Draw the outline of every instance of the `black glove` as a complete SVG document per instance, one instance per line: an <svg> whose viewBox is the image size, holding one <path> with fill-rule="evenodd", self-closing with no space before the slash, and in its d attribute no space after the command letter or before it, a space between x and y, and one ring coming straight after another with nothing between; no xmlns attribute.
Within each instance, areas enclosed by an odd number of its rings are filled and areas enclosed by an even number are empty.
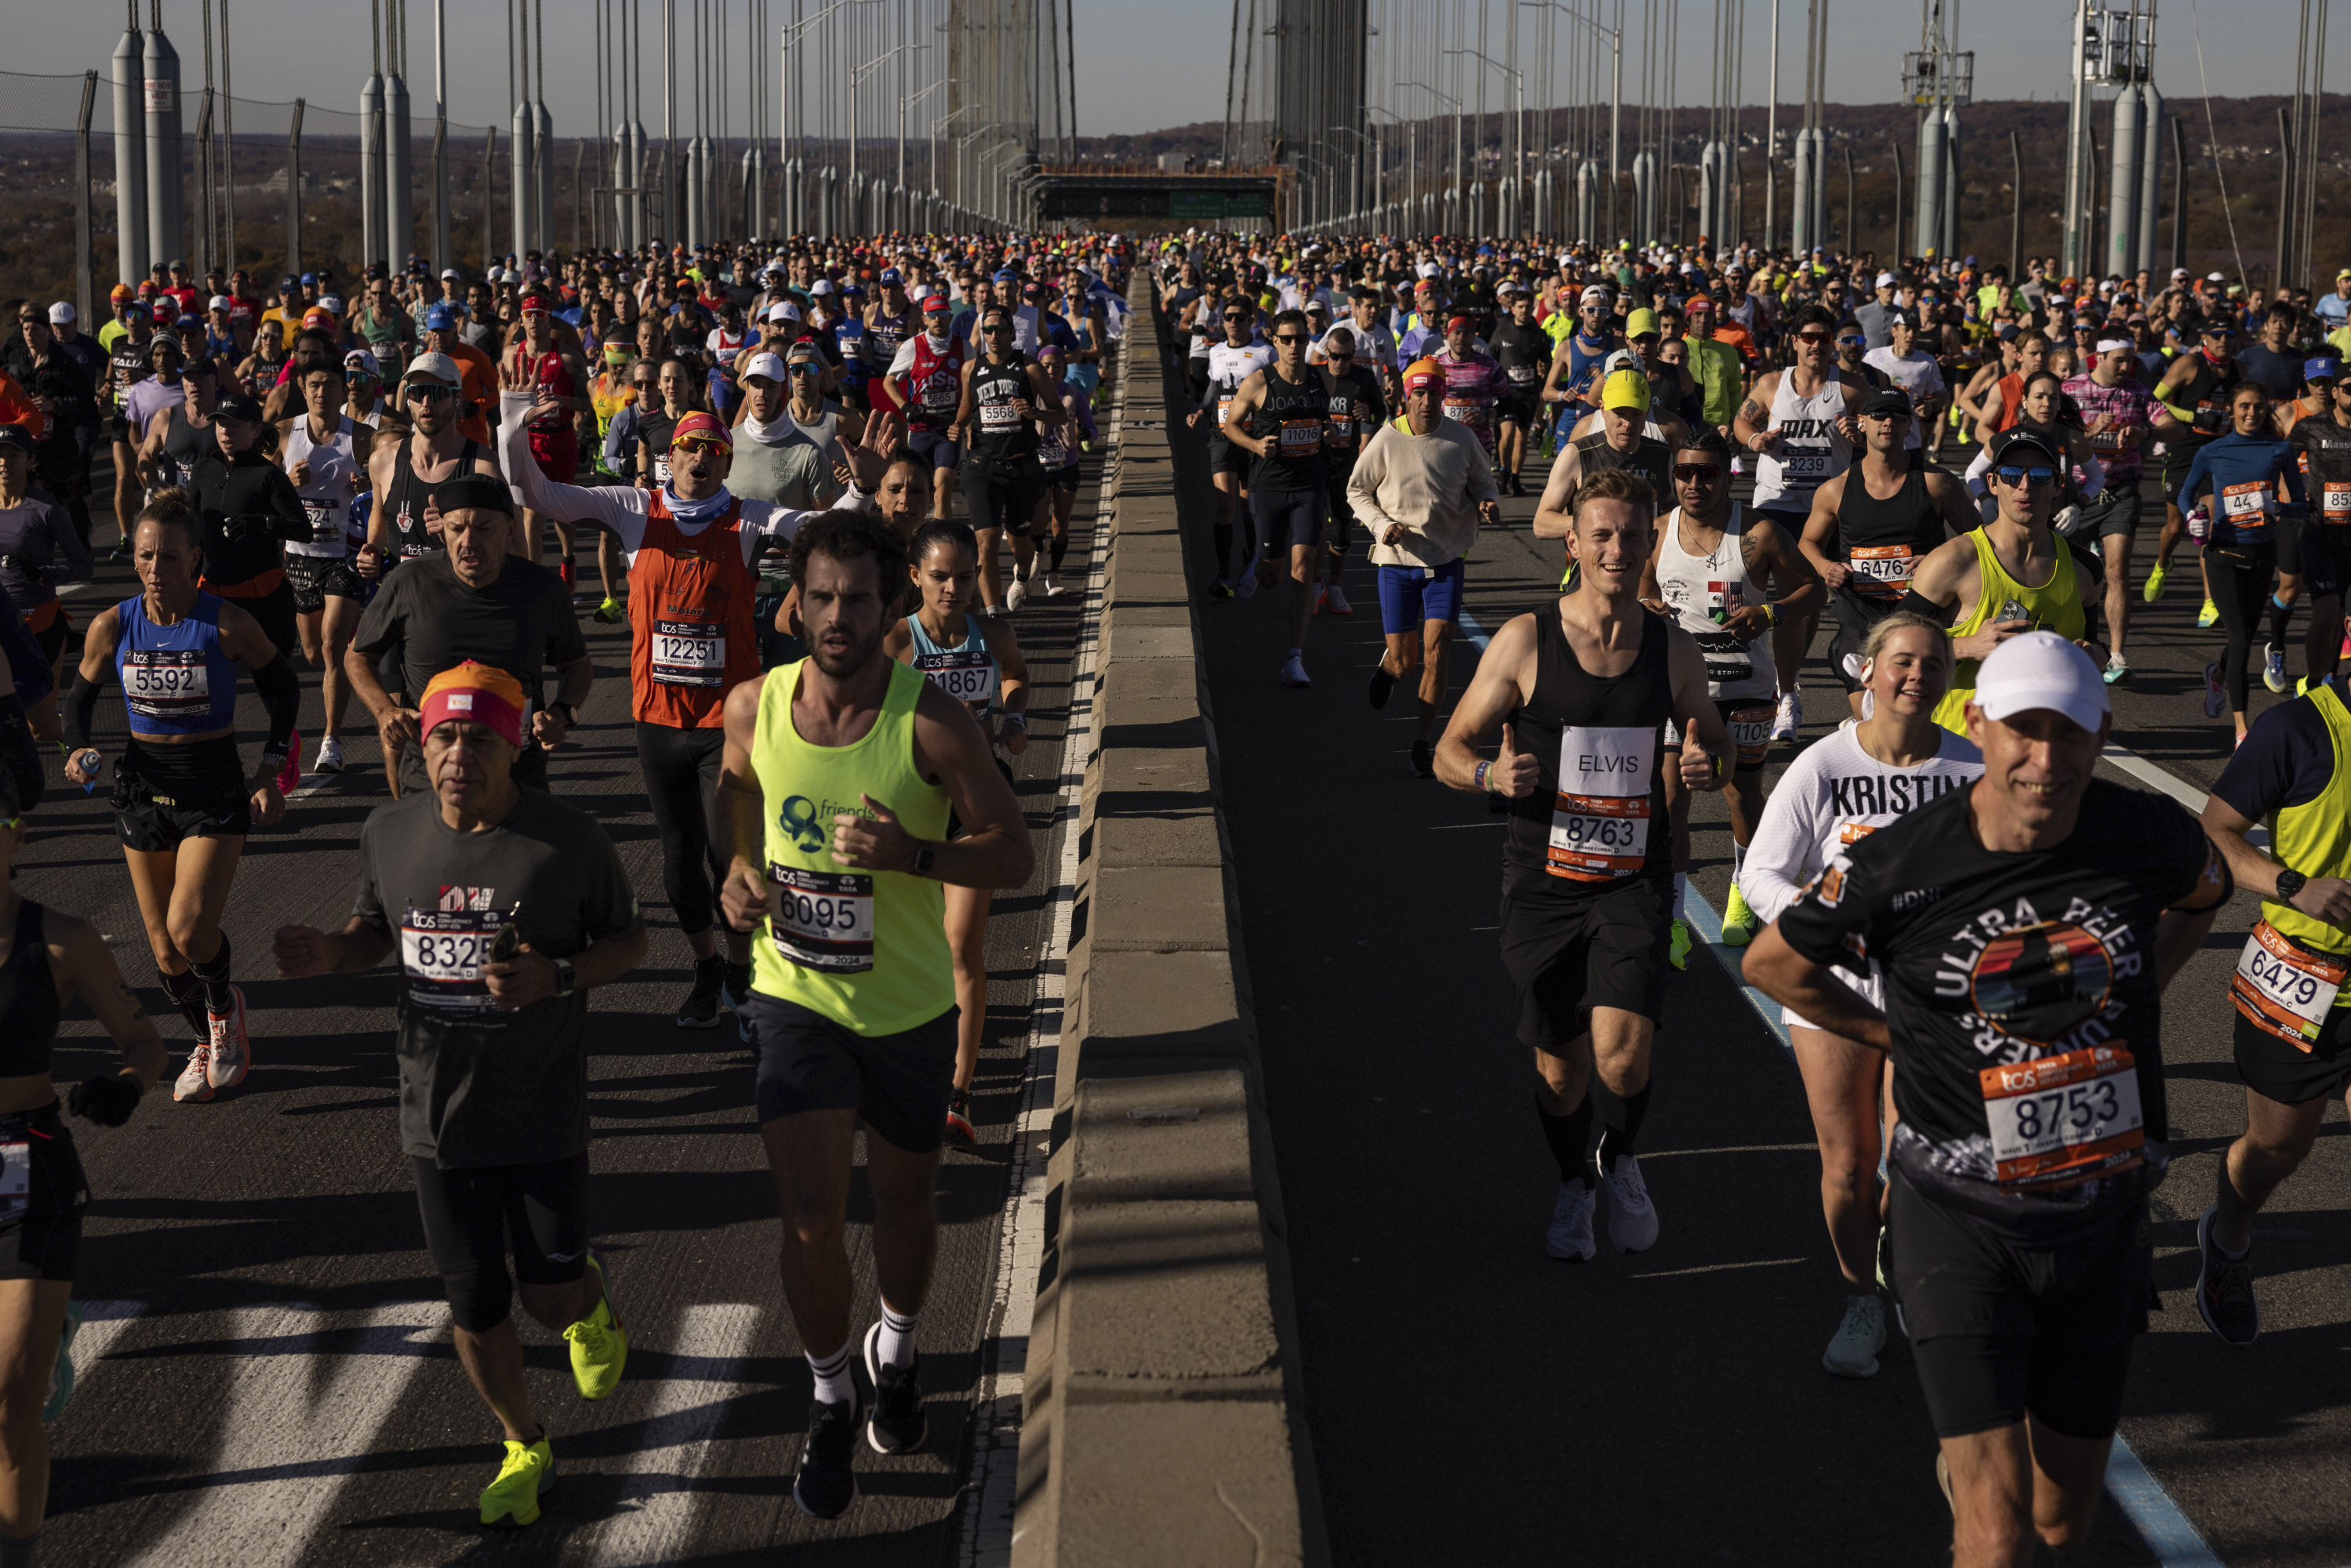
<svg viewBox="0 0 2351 1568"><path fill-rule="evenodd" d="M228 542L243 545L256 545L266 542L274 537L270 528L271 518L265 515L246 515L226 518L223 524L223 536Z"/></svg>
<svg viewBox="0 0 2351 1568"><path fill-rule="evenodd" d="M119 1126L126 1124L143 1094L136 1079L121 1073L100 1073L74 1085L68 1090L68 1108L73 1113L102 1126Z"/></svg>

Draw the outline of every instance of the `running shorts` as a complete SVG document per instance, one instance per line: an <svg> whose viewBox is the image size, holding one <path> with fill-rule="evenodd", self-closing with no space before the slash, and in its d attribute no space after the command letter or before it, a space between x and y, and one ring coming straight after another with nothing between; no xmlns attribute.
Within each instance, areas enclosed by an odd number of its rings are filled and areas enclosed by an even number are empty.
<svg viewBox="0 0 2351 1568"><path fill-rule="evenodd" d="M1437 568L1380 565L1375 571L1384 634L1417 634L1429 620L1458 623L1467 562L1458 558Z"/></svg>
<svg viewBox="0 0 2351 1568"><path fill-rule="evenodd" d="M579 468L579 443L576 430L567 426L555 429L531 427L527 430L531 455L543 476L558 483L569 485L575 482Z"/></svg>
<svg viewBox="0 0 2351 1568"><path fill-rule="evenodd" d="M1612 1007L1656 1020L1663 1009L1671 915L1670 878L1637 876L1621 880L1600 893L1562 896L1544 889L1505 891L1500 915L1500 953L1517 992L1518 1039L1556 1055L1587 1030L1593 1007Z"/></svg>
<svg viewBox="0 0 2351 1568"><path fill-rule="evenodd" d="M2317 1037L2305 1051L2253 1024L2240 1013L2234 1015L2234 1054L2240 1076L2251 1090L2277 1103L2294 1105L2340 1095L2351 1082L2351 1006L2339 1006L2330 1009Z"/></svg>
<svg viewBox="0 0 2351 1568"><path fill-rule="evenodd" d="M251 831L250 801L233 736L185 746L139 747L135 741L115 765L112 805L123 847L140 852L174 852L186 840L201 838L244 838Z"/></svg>
<svg viewBox="0 0 2351 1568"><path fill-rule="evenodd" d="M2133 1339L2147 1328L2152 1249L2145 1205L2136 1206L2082 1239L2053 1247L2027 1247L1920 1194L1898 1167L1891 1173L1890 1230L1896 1286L1931 1421L1938 1437L1949 1438L2012 1426L2029 1415L2061 1435L2094 1441L2112 1436L2118 1424Z"/></svg>
<svg viewBox="0 0 2351 1568"><path fill-rule="evenodd" d="M1081 475L1081 465L1075 461L1058 468L1044 470L1046 488L1074 495L1080 490Z"/></svg>
<svg viewBox="0 0 2351 1568"><path fill-rule="evenodd" d="M1239 478L1242 487L1247 488L1253 467L1258 459L1256 455L1228 440L1217 436L1210 442L1212 475L1232 474Z"/></svg>
<svg viewBox="0 0 2351 1568"><path fill-rule="evenodd" d="M2313 600L2341 594L2346 579L2346 559L2351 557L2351 528L2308 519L2298 526L2282 527L2279 533L2277 570L2300 577L2304 591Z"/></svg>
<svg viewBox="0 0 2351 1568"><path fill-rule="evenodd" d="M88 1183L70 1132L55 1101L36 1110L0 1115L0 1143L23 1152L7 1155L12 1167L19 1158L25 1162L26 1191L0 1199L0 1280L68 1281L74 1279L81 1239L83 1213L89 1198Z"/></svg>
<svg viewBox="0 0 2351 1568"><path fill-rule="evenodd" d="M249 597L224 594L220 595L255 618L277 652L290 657L299 650L293 588L289 575L280 571L278 581L266 592ZM208 591L219 593L218 587L208 587Z"/></svg>
<svg viewBox="0 0 2351 1568"><path fill-rule="evenodd" d="M1855 672L1859 668L1870 631L1899 606L1892 601L1882 606L1858 604L1840 593L1834 601L1835 624L1828 652L1831 667L1847 695L1863 690L1863 683Z"/></svg>
<svg viewBox="0 0 2351 1568"><path fill-rule="evenodd" d="M26 630L31 632L45 659L54 664L73 632L74 627L61 600L53 598L24 613Z"/></svg>
<svg viewBox="0 0 2351 1568"><path fill-rule="evenodd" d="M907 1153L926 1154L940 1148L953 1088L960 1009L954 1006L911 1030L867 1037L799 1004L754 991L744 1005L757 1051L756 1092L759 1124L813 1111L853 1109L873 1133Z"/></svg>
<svg viewBox="0 0 2351 1568"><path fill-rule="evenodd" d="M2127 537L2134 534L2140 517L2141 501L2137 476L2118 484L2111 483L2096 498L2082 502L2082 533L2096 538L2117 535Z"/></svg>
<svg viewBox="0 0 2351 1568"><path fill-rule="evenodd" d="M1270 552L1285 542L1292 548L1311 548L1322 540L1328 514L1328 496L1319 483L1314 488L1302 490L1255 488L1249 494L1249 509L1260 549Z"/></svg>
<svg viewBox="0 0 2351 1568"><path fill-rule="evenodd" d="M496 1326L510 1315L514 1279L534 1285L558 1286L578 1282L585 1272L588 1254L587 1192L590 1161L585 1150L572 1156L538 1163L444 1169L431 1157L411 1156L427 1250L460 1325L478 1334Z"/></svg>
<svg viewBox="0 0 2351 1568"><path fill-rule="evenodd" d="M286 556L286 571L295 612L299 615L322 612L326 598L330 596L364 603L368 598L367 586L347 559L293 555Z"/></svg>
<svg viewBox="0 0 2351 1568"><path fill-rule="evenodd" d="M953 470L960 465L960 444L949 439L944 431L910 428L905 436L906 448L918 458L927 462L933 470Z"/></svg>
<svg viewBox="0 0 2351 1568"><path fill-rule="evenodd" d="M968 521L974 529L999 528L1009 537L1024 537L1034 529L1038 502L1043 495L1045 476L1031 457L995 465L976 456L966 464L962 482L968 508Z"/></svg>
<svg viewBox="0 0 2351 1568"><path fill-rule="evenodd" d="M1333 460L1326 477L1326 492L1328 506L1325 542L1330 550L1336 554L1345 555L1352 541L1352 533L1357 520L1347 493L1352 472L1352 457L1343 471Z"/></svg>
<svg viewBox="0 0 2351 1568"><path fill-rule="evenodd" d="M1541 418L1539 387L1531 387L1522 392L1516 392L1499 400L1494 408L1496 422L1512 423L1529 430L1536 425Z"/></svg>

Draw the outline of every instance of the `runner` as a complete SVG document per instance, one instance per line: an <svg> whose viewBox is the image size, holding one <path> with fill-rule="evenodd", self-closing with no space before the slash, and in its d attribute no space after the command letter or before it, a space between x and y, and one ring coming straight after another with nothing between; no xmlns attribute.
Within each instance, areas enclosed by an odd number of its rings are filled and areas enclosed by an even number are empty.
<svg viewBox="0 0 2351 1568"><path fill-rule="evenodd" d="M758 1053L758 1113L783 1217L782 1270L787 1301L816 1385L793 1498L811 1516L837 1518L852 1501L859 1395L851 1373L850 1262L843 1241L857 1124L863 1120L881 1315L864 1337L862 1355L876 1393L866 1439L883 1455L916 1452L928 1441L914 1338L936 1250L936 1170L952 1093L957 1028L941 883L1009 889L1026 884L1035 863L1026 822L967 707L914 670L879 653L907 567L895 538L878 522L834 512L801 528L792 538L791 576L801 591L810 657L735 686L726 698L719 806L731 860L722 895L728 924L740 932L768 927L756 947L751 1015ZM969 831L946 840L951 811Z"/></svg>
<svg viewBox="0 0 2351 1568"><path fill-rule="evenodd" d="M546 388L550 394L529 439L529 455L544 476L559 484L572 484L579 475L578 422L582 414L593 415L587 371L576 346L559 346L549 296L534 291L521 299L523 335L501 361L501 387L515 384L515 378L528 375L532 385ZM573 588L576 580L575 544L569 529L558 524L560 555L559 570L565 588ZM526 508L520 519L525 537L524 558L536 564L543 548L541 521ZM603 601L615 600L614 585L603 581Z"/></svg>
<svg viewBox="0 0 2351 1568"><path fill-rule="evenodd" d="M1444 416L1466 426L1475 434L1490 460L1496 454L1495 410L1499 402L1510 392L1510 383L1494 357L1477 347L1473 319L1467 313L1458 312L1447 316L1442 347L1430 356L1444 372L1447 382Z"/></svg>
<svg viewBox="0 0 2351 1568"><path fill-rule="evenodd" d="M1573 528L1573 507L1583 483L1601 473L1616 470L1632 472L1652 486L1651 495L1670 495L1673 450L1663 439L1646 434L1651 399L1648 381L1637 371L1623 371L1610 374L1595 395L1602 405L1600 431L1563 443L1543 490L1532 525L1533 537L1545 539L1571 538ZM1576 568L1572 550L1561 583L1566 588Z"/></svg>
<svg viewBox="0 0 2351 1568"><path fill-rule="evenodd" d="M1185 420L1194 428L1211 409L1216 419L1207 434L1209 466L1215 492L1212 544L1216 559L1216 575L1208 591L1213 599L1251 598L1259 585L1253 554L1237 562L1233 553L1236 517L1248 499L1254 452L1230 442L1228 430L1233 402L1241 385L1274 362L1274 346L1256 337L1257 310L1245 298L1238 296L1223 304L1220 319L1225 337L1207 350L1203 392Z"/></svg>
<svg viewBox="0 0 2351 1568"><path fill-rule="evenodd" d="M943 294L932 293L922 300L922 330L902 340L892 359L883 390L884 396L908 421L906 440L910 450L931 464L931 516L943 519L951 515L954 480L962 455L955 434L965 369L971 350L963 339L950 335L948 302Z"/></svg>
<svg viewBox="0 0 2351 1568"><path fill-rule="evenodd" d="M1819 1029L1891 1057L1896 1125L1889 1141L1893 1273L1953 1508L1957 1562L2029 1563L2036 1539L2060 1550L2084 1540L2097 1508L2136 1334L2145 1329L2152 1260L2147 1195L2167 1163L2168 1108L2159 1037L2161 991L2201 944L2232 884L2221 854L2176 805L2094 775L2112 718L2096 664L2053 632L2019 635L1988 657L1965 704L1967 731L1983 755L1984 775L1851 846L1748 950L1746 979ZM1884 1012L1856 995L1832 967L1865 956L1884 975Z"/></svg>
<svg viewBox="0 0 2351 1568"><path fill-rule="evenodd" d="M1060 346L1049 342L1040 352L1039 361L1050 379L1052 398L1068 416L1063 423L1041 431L1038 456L1045 486L1032 532L1050 540L1048 557L1034 563L1029 580L1044 598L1057 597L1064 591L1055 584L1053 574L1061 569L1069 546L1069 529L1081 482L1081 455L1098 434L1088 394L1074 380L1064 378L1075 370Z"/></svg>
<svg viewBox="0 0 2351 1568"><path fill-rule="evenodd" d="M2311 513L2298 540L2301 576L2311 595L2311 618L2304 643L2306 674L2296 689L2305 690L2331 678L2338 665L2345 639L2343 604L2346 581L2351 580L2351 378L2345 378L2341 360L2330 356L2309 359L2303 367L2312 408L2286 424L2285 436L2296 448Z"/></svg>
<svg viewBox="0 0 2351 1568"><path fill-rule="evenodd" d="M1506 286L1510 316L1489 335L1489 347L1509 387L1494 409L1499 426L1498 451L1502 492L1514 497L1526 495L1520 471L1526 455L1527 436L1541 423L1541 381L1553 351L1553 342L1532 319L1531 298L1522 287Z"/></svg>
<svg viewBox="0 0 2351 1568"><path fill-rule="evenodd" d="M2188 499L2180 495L2180 486L2199 449L2230 431L2231 392L2243 378L2233 354L2237 333L2224 316L2207 319L2199 330L2198 350L2179 353L2156 384L2153 396L2184 429L2166 432L2163 486L2167 501L2167 519L2158 538L2156 563L2142 591L2146 602L2154 603L2163 592L2173 551L2187 526ZM2206 607L2215 608L2215 597L2207 586ZM2212 619L2199 619L2200 626L2210 626Z"/></svg>
<svg viewBox="0 0 2351 1568"><path fill-rule="evenodd" d="M278 426L278 442L288 477L298 494L311 528L308 538L286 542L286 568L304 659L320 671L325 717L314 768L322 773L340 773L345 766L340 733L350 690L343 670L344 653L367 597L367 588L350 565L347 520L351 501L362 487L364 472L355 450L358 428L340 409L343 377L330 366L317 366L302 378L307 413Z"/></svg>
<svg viewBox="0 0 2351 1568"><path fill-rule="evenodd" d="M142 591L93 617L70 697L72 734L78 748L65 768L71 782L95 788L105 759L91 739L91 719L104 682L120 680L131 733L113 771L112 801L123 852L161 983L198 1037L173 1089L176 1101L206 1101L244 1081L253 1062L242 990L231 983L232 950L220 922L250 826L273 826L286 809L275 781L291 749L300 687L290 667L253 615L239 603L200 591L197 570L203 526L185 495L167 489L142 509L133 529L134 565ZM245 664L269 713L270 731L257 768L247 777L238 761L234 718L238 664Z"/></svg>
<svg viewBox="0 0 2351 1568"><path fill-rule="evenodd" d="M2179 483L2176 498L2188 508L2189 528L2200 535L2204 570L2228 639L2224 662L2206 664L2206 716L2217 718L2224 700L2240 746L2245 737L2250 646L2256 627L2265 612L2268 633L2264 681L2275 693L2287 690L2282 646L2292 605L2285 594L2294 580L2279 575L2282 537L2290 531L2299 537L2307 517L2298 447L2274 436L2267 394L2256 382L2241 382L2229 394L2230 433L2200 444ZM2273 575L2280 590L2270 591Z"/></svg>
<svg viewBox="0 0 2351 1568"><path fill-rule="evenodd" d="M1357 347L1368 342L1351 326L1335 327L1318 348L1310 348L1310 360L1330 371L1329 422L1324 439L1329 510L1323 582L1315 612L1351 616L1355 612L1344 591L1343 577L1356 519L1350 491L1353 471L1364 445L1387 421L1387 402L1380 366L1365 362Z"/></svg>
<svg viewBox="0 0 2351 1568"><path fill-rule="evenodd" d="M1274 317L1274 361L1243 381L1224 411L1224 434L1228 444L1256 458L1249 489L1255 574L1243 580L1242 597L1249 597L1250 583L1270 590L1281 555L1286 553L1291 586L1289 608L1290 648L1278 677L1283 685L1301 689L1311 685L1302 663L1302 649L1318 596L1321 563L1317 557L1328 517L1328 470L1323 456L1332 388L1332 372L1305 364L1305 349L1313 338L1303 310L1284 310ZM1434 360L1424 360L1415 366L1445 371Z"/></svg>
<svg viewBox="0 0 2351 1568"><path fill-rule="evenodd" d="M235 601L256 621L262 634L281 657L298 643L293 591L284 567L286 544L308 541L314 535L309 517L295 486L270 454L276 433L262 419L259 404L244 393L233 393L219 401L212 423L213 442L197 455L188 497L202 525L201 587L206 593Z"/></svg>
<svg viewBox="0 0 2351 1568"><path fill-rule="evenodd" d="M1018 322L1013 309L998 304L980 311L977 335L981 345L963 367L960 402L948 437L966 448L964 486L981 553L980 591L986 615L1019 610L1028 598L1027 578L1036 551L1031 533L1044 481L1038 459L1040 428L1064 425L1070 418L1043 368L1011 341ZM998 588L998 543L1008 536L1016 557L1009 591Z"/></svg>
<svg viewBox="0 0 2351 1568"><path fill-rule="evenodd" d="M625 1373L629 1333L611 1308L602 1262L590 1251L587 992L622 978L642 960L648 936L618 852L593 817L513 778L529 699L507 673L467 661L439 673L424 687L418 718L431 785L371 813L360 835L361 880L352 915L340 934L291 925L277 931L273 956L285 977L366 972L397 952L403 978L398 1032L401 1142L415 1181L428 1249L450 1305L460 1364L504 1431L504 1461L478 1502L483 1525L519 1527L534 1523L556 1475L549 1435L531 1408L522 1342L510 1319L517 1281L524 1311L567 1343L575 1386L584 1400L608 1398Z"/></svg>
<svg viewBox="0 0 2351 1568"><path fill-rule="evenodd" d="M413 434L404 439L372 444L366 463L371 498L366 540L354 560L361 578L373 580L394 565L443 551L440 514L433 502L433 492L446 480L470 472L496 477L498 472L488 449L464 436L458 429L461 371L446 356L428 353L411 361L402 385L402 400L413 417ZM509 547L517 554L528 549L528 538L516 528Z"/></svg>
<svg viewBox="0 0 2351 1568"><path fill-rule="evenodd" d="M962 523L929 521L914 532L908 568L920 606L884 632L883 653L915 669L968 707L990 742L1016 758L1027 749L1027 671L1015 632L1004 619L971 613L977 568L977 544L972 531ZM990 888L950 885L945 889L945 924L955 967L957 1042L953 1092L946 1117L946 1134L967 1147L977 1142L968 1103L987 1016L986 931L992 893ZM946 836L957 837L960 824L950 817ZM1011 783L1010 768L998 758L996 765Z"/></svg>
<svg viewBox="0 0 2351 1568"><path fill-rule="evenodd" d="M1669 847L1651 828L1664 817L1662 732L1670 719L1687 738L1677 765L1688 788L1717 787L1729 747L1716 708L1706 694L1704 659L1688 633L1639 604L1639 583L1652 547L1654 502L1646 482L1627 472L1602 471L1576 492L1568 537L1577 580L1553 611L1514 617L1493 635L1437 748L1437 776L1452 789L1509 797L1500 947L1517 991L1518 1039L1534 1051L1539 1120L1562 1178L1545 1243L1550 1256L1572 1261L1593 1258L1593 1075L1617 1103L1600 1137L1595 1165L1609 1195L1611 1239L1622 1252L1654 1245L1659 1227L1634 1150L1651 1097L1649 1055L1664 998L1670 908ZM1504 725L1498 760L1481 761L1472 749L1499 724Z"/></svg>
<svg viewBox="0 0 2351 1568"><path fill-rule="evenodd" d="M1809 747L1781 774L1738 877L1738 888L1761 923L1773 922L1821 874L1844 863L1852 845L1982 774L1982 764L1974 744L1935 723L1934 713L1947 688L1951 664L1949 640L1938 624L1916 614L1894 611L1870 623L1855 646L1870 713ZM1886 1336L1884 1307L1877 1292L1886 1279L1881 1242L1887 1195L1877 1176L1892 1116L1885 1106L1886 1055L1782 1009L1821 1150L1821 1198L1846 1302L1822 1364L1833 1375L1875 1376ZM1835 978L1876 1008L1886 1005L1876 965L1847 963L1833 969Z"/></svg>
<svg viewBox="0 0 2351 1568"><path fill-rule="evenodd" d="M2104 488L2098 497L2084 504L2080 535L2095 539L2105 574L2105 614L2111 648L2103 677L2109 685L2128 682L2131 672L2125 650L2129 608L2129 566L2141 506L2142 447L2150 432L2173 433L2179 425L2137 382L2135 347L2127 336L2101 337L2095 344L2095 363L2085 372L2064 382L2062 388L2086 421L2090 446L2104 465ZM2351 521L2351 505L2346 506L2346 521ZM2333 644L2326 667L2332 667Z"/></svg>
<svg viewBox="0 0 2351 1568"><path fill-rule="evenodd" d="M58 585L89 580L94 570L89 555L64 507L32 483L37 444L19 425L0 425L0 583L37 643L55 685L63 670L73 625L57 591ZM43 702L49 716L34 716L37 731L52 739L57 735L54 702Z"/></svg>
<svg viewBox="0 0 2351 1568"><path fill-rule="evenodd" d="M1467 557L1481 522L1499 522L1499 498L1492 470L1472 432L1442 415L1446 386L1442 370L1425 359L1407 368L1403 413L1374 430L1347 479L1347 507L1371 534L1385 647L1371 680L1368 697L1374 709L1384 709L1395 685L1419 665L1417 734L1410 755L1414 769L1424 778L1437 778L1434 742L1441 706L1449 691L1448 654L1460 615Z"/></svg>

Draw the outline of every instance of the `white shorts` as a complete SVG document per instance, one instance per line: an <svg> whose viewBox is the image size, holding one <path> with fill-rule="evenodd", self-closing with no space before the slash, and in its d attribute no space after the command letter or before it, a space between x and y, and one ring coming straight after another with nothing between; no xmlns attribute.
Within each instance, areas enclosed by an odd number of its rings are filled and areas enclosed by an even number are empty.
<svg viewBox="0 0 2351 1568"><path fill-rule="evenodd" d="M1884 1005L1884 988L1881 975L1874 964L1870 974L1866 978L1857 977L1842 967L1833 967L1832 973L1862 998L1873 1006L1882 1009ZM1808 1029L1820 1032L1833 1032L1809 1021L1792 1010L1782 1008L1782 1022L1785 1027Z"/></svg>

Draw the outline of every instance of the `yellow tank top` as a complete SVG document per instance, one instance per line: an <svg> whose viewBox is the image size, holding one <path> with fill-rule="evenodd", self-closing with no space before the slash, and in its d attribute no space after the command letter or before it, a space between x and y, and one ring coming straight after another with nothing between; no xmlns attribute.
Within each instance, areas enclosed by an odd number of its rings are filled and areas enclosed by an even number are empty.
<svg viewBox="0 0 2351 1568"><path fill-rule="evenodd" d="M2326 789L2312 801L2274 810L2269 819L2273 854L2278 863L2313 878L2351 875L2351 716L2333 685L2312 688L2307 696L2325 721L2333 744L2335 768ZM2274 899L2264 899L2262 916L2278 931L2313 950L2331 954L2351 953L2351 932ZM2336 1006L2351 1004L2351 987L2337 997Z"/></svg>
<svg viewBox="0 0 2351 1568"><path fill-rule="evenodd" d="M869 796L893 811L915 839L936 841L946 837L949 796L917 772L913 757L914 715L926 676L893 660L883 710L867 735L847 747L820 747L800 737L791 718L791 705L809 664L805 662L771 670L762 689L751 758L765 797L764 851L768 867L769 911L764 934L754 945L754 990L816 1010L857 1034L872 1037L900 1033L936 1018L955 1004L953 963L944 929L944 885L909 873L852 870L834 862L831 851L836 813L866 814L861 797Z"/></svg>
<svg viewBox="0 0 2351 1568"><path fill-rule="evenodd" d="M1980 586L1974 610L1949 629L1954 639L1971 635L1987 624L2012 619L2029 619L2033 629L2053 631L2073 642L2085 637L2087 624L2071 549L2062 538L2055 540L2055 562L2048 582L2037 588L2026 587L2003 569L1983 528L1968 534L1976 554ZM1956 734L1966 735L1965 706L1973 694L1978 660L1956 660L1949 688L1936 712L1937 723ZM2023 616L1999 613L2011 604L2022 606Z"/></svg>

